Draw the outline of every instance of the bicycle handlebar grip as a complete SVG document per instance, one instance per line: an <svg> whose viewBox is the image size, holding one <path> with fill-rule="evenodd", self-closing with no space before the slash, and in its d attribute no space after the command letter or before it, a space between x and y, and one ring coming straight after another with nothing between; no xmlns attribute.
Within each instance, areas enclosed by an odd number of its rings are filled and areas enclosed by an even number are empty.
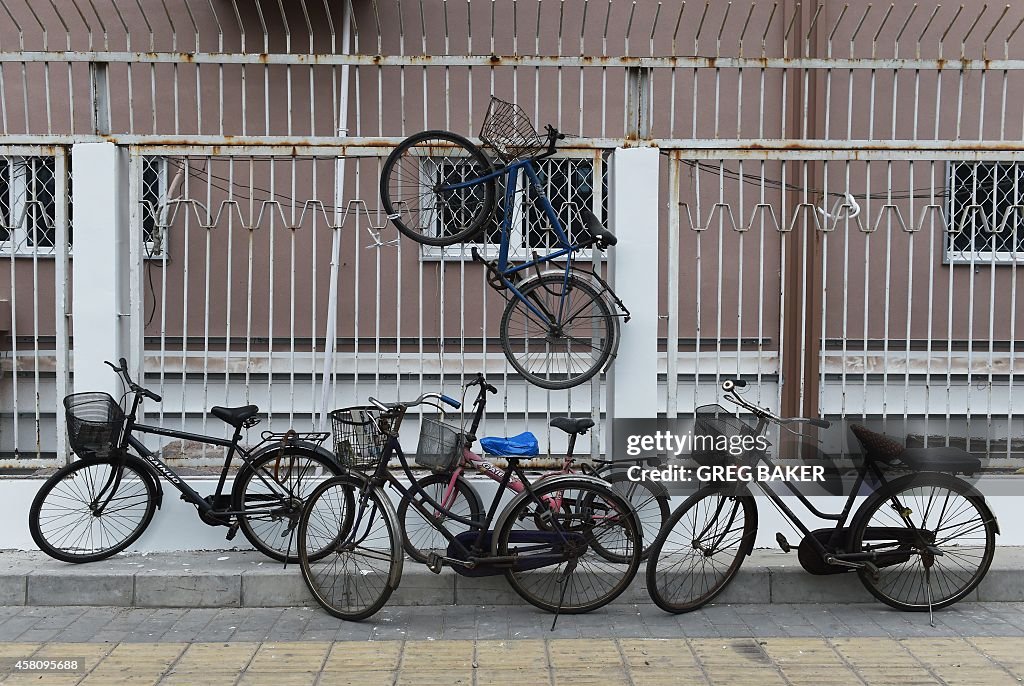
<svg viewBox="0 0 1024 686"><path fill-rule="evenodd" d="M153 392L146 389L142 389L143 394L147 397L157 402L162 402L162 397L158 394Z"/></svg>
<svg viewBox="0 0 1024 686"><path fill-rule="evenodd" d="M493 394L497 394L497 388L492 385L488 383L484 384L486 391Z"/></svg>
<svg viewBox="0 0 1024 686"><path fill-rule="evenodd" d="M126 358L122 357L120 358L119 359L119 363L120 367L119 371L123 371L127 372L128 367L127 364Z"/></svg>
<svg viewBox="0 0 1024 686"><path fill-rule="evenodd" d="M812 418L807 421L814 426L827 429L831 427L831 422L827 420L816 418Z"/></svg>
<svg viewBox="0 0 1024 686"><path fill-rule="evenodd" d="M440 396L440 400L445 403L454 408L457 409L461 407L461 403L458 401L445 395L441 394Z"/></svg>

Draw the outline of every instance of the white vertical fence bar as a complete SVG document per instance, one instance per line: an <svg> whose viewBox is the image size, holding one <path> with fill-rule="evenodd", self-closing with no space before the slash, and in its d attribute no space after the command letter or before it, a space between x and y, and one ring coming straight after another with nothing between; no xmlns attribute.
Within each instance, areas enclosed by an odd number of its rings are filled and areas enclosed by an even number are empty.
<svg viewBox="0 0 1024 686"><path fill-rule="evenodd" d="M73 290L75 392L106 390L120 397L120 381L103 362L128 356L128 308L127 277L129 232L128 221L128 160L126 151L111 143L82 143L72 146L72 174L75 181L76 210L75 215L75 243L72 276Z"/></svg>
<svg viewBox="0 0 1024 686"><path fill-rule="evenodd" d="M619 237L610 260L611 282L617 293L630 310L632 319L622 327L618 353L608 373L608 411L611 418L649 418L658 416L658 304L657 291L651 279L652 265L658 265L659 245L659 151L654 148L619 148L612 152L609 189L610 229Z"/></svg>

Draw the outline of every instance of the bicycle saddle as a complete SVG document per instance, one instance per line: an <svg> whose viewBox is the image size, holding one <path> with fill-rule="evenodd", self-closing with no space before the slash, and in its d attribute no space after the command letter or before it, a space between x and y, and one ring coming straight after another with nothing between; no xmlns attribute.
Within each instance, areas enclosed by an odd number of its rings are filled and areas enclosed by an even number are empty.
<svg viewBox="0 0 1024 686"><path fill-rule="evenodd" d="M590 210L586 208L581 208L580 212L587 230L599 243L605 246L611 246L616 245L617 239L615 235L604 227L597 216Z"/></svg>
<svg viewBox="0 0 1024 686"><path fill-rule="evenodd" d="M592 418L584 418L556 417L550 421L550 426L562 430L568 434L583 434L595 424Z"/></svg>
<svg viewBox="0 0 1024 686"><path fill-rule="evenodd" d="M212 407L210 411L214 416L231 425L239 428L260 411L257 405L247 405L238 407L226 407L216 406Z"/></svg>

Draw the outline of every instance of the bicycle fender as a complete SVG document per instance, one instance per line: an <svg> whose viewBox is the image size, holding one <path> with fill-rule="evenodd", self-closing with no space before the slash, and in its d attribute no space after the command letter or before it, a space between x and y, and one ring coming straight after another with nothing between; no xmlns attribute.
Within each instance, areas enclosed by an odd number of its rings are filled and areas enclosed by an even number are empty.
<svg viewBox="0 0 1024 686"><path fill-rule="evenodd" d="M968 488L968 495L977 497L981 499L980 505L984 510L983 514L992 520L996 535L1001 535L998 520L989 507L983 494L970 482L945 472L933 472L921 471L904 475L887 483L890 488L895 489L902 486L904 482L910 482L934 476L938 476L940 480L954 480L964 482ZM851 530L858 525L861 518L865 516L866 506L874 497L877 490L864 501L851 518L850 526Z"/></svg>
<svg viewBox="0 0 1024 686"><path fill-rule="evenodd" d="M584 482L604 490L614 495L614 491L610 487L608 483L601 478L579 474L562 474L544 478L543 485L546 487L552 484L563 482ZM496 532L501 530L510 513L522 502L530 498L530 493L525 490L515 496L509 504L503 509L494 523L492 531ZM497 555L498 537L492 534L491 551L492 555ZM641 530L640 523L634 511L633 517L637 532Z"/></svg>
<svg viewBox="0 0 1024 686"><path fill-rule="evenodd" d="M148 478L155 491L157 509L162 509L163 492L160 475L147 461L140 457L130 453L125 454L125 465L129 464L133 467L146 478Z"/></svg>

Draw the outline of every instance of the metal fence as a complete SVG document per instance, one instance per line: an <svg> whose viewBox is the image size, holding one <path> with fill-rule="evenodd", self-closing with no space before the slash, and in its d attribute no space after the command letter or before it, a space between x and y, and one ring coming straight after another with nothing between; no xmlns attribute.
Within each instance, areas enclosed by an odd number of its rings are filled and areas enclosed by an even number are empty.
<svg viewBox="0 0 1024 686"><path fill-rule="evenodd" d="M316 421L324 410L374 394L404 396L486 367L511 389L492 432L544 428L543 417L560 412L603 412L603 382L561 394L529 389L508 374L493 335L503 303L457 248L442 254L398 241L380 211L375 187L383 155L406 134L435 127L475 135L491 92L516 101L535 117L572 134L546 176L565 209L606 204L605 154L618 145L656 145L663 150L661 252L658 270L663 410L673 416L712 399L718 377L739 372L761 382L761 400L787 412L843 416L893 414L930 422L971 421L967 435L995 436L1014 420L1013 387L1019 368L1017 265L1024 235L1018 179L1024 144L1024 9L980 3L875 5L754 0L740 3L666 2L396 0L351 3L214 0L57 1L0 0L0 146L32 146L66 161L65 146L88 140L110 140L131 150L131 227L141 286L128 313L145 345L144 369L166 395L160 418L201 428L209 404L253 400L284 422ZM14 320L0 379L0 454L22 460L64 454L57 400L68 383L67 242L1 252ZM520 248L545 247L543 226L530 224L529 197L523 197ZM986 439L990 453L1015 451ZM0 153L18 158L30 154L6 147ZM53 210L54 236L63 223ZM558 453L562 438L546 441Z"/></svg>

